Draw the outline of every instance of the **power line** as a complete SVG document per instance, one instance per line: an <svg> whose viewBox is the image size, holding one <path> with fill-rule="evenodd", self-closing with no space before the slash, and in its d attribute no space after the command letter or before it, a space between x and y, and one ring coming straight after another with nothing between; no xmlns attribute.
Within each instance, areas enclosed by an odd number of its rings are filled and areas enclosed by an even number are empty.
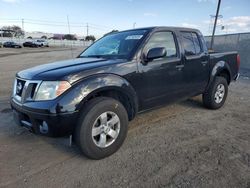
<svg viewBox="0 0 250 188"><path fill-rule="evenodd" d="M13 25L17 25L21 26L24 31L24 24L26 27L25 26L26 30L29 26L30 25L46 26L50 28L60 27L65 29L68 28L69 28L69 23L66 21L57 21L49 20L31 19L27 18L29 19L24 18L20 19L6 18L0 18L0 21L3 20L6 22L6 25L10 25L11 22ZM115 30L111 27L102 25L86 22L88 23L81 22L83 23L77 22L70 22L70 28L74 29L73 30L77 28L81 28L81 30L86 28L86 30L87 36L88 36L90 32L89 31L91 28L91 31L95 33L99 32L102 33L106 33L110 31L111 30ZM40 30L42 29L41 27ZM119 28L114 28L117 29Z"/></svg>
<svg viewBox="0 0 250 188"><path fill-rule="evenodd" d="M69 26L65 23L66 24L59 24L43 23L38 23L24 20L22 23L24 26L24 24L29 25L29 24L34 25L50 26L55 27L67 27ZM71 23L71 27L74 28L87 28L88 26L88 30L90 28L94 30L109 31L110 29L103 28L90 25L86 26L82 25L72 25ZM10 22L12 23L16 23L14 24L20 23L20 20L19 22L13 21Z"/></svg>
<svg viewBox="0 0 250 188"><path fill-rule="evenodd" d="M67 23L62 21L54 21L34 19L25 18L21 19L12 19L4 18L0 18L0 20L3 20L15 22L19 22L23 20L26 22L24 23L30 23L40 25L45 25L62 26L67 26ZM86 22L87 23L81 22L83 23L77 22L71 22L71 26L80 27L87 27L82 25L84 24L88 24L90 26L88 27L98 28L102 28L104 31L105 27L107 31L109 29L114 29L114 28L107 26Z"/></svg>
<svg viewBox="0 0 250 188"><path fill-rule="evenodd" d="M210 20L208 32L210 33L211 32L212 33L214 23L216 15L210 15ZM218 18L217 25L217 26L222 25L222 20L223 22L222 18L223 20L223 15L218 15L218 16L217 20Z"/></svg>
<svg viewBox="0 0 250 188"><path fill-rule="evenodd" d="M62 27L67 27L67 26L66 22L65 24L57 24L43 23L37 23L35 22L25 21L25 23L36 25L42 25L49 26Z"/></svg>

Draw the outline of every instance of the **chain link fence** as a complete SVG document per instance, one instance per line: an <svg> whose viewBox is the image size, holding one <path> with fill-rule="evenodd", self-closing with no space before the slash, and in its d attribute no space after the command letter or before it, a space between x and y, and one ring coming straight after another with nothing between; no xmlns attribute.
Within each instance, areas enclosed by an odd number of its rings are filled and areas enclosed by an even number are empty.
<svg viewBox="0 0 250 188"><path fill-rule="evenodd" d="M239 54L241 59L241 64L240 71L242 75L245 75L250 76L250 33L241 33L237 34L231 34L215 36L214 43L214 50L217 52L237 51L238 51ZM206 36L205 39L207 43L207 46L210 47L211 36Z"/></svg>
<svg viewBox="0 0 250 188"><path fill-rule="evenodd" d="M88 47L88 46L93 43L90 41L71 40L57 40L49 39L44 41L48 42L49 46L62 47ZM3 44L4 42L11 41L15 42L21 45L25 42L28 41L34 41L31 39L15 38L4 37L0 37L0 43L2 43Z"/></svg>

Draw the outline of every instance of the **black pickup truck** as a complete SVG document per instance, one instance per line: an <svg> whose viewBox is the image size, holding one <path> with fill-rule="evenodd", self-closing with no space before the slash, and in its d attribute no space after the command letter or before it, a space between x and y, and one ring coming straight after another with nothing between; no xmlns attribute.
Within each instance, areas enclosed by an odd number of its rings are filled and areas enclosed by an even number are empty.
<svg viewBox="0 0 250 188"><path fill-rule="evenodd" d="M51 136L73 135L74 140L86 156L93 159L99 159L109 156L119 149L126 137L129 122L140 112L165 104L185 99L202 94L204 106L211 109L219 109L224 103L228 93L228 84L239 77L240 58L237 52L219 53L209 53L202 35L199 31L194 29L167 27L151 27L118 32L104 36L82 52L77 58L38 66L17 73L11 99L11 105L16 122L20 125L28 128L36 133Z"/></svg>

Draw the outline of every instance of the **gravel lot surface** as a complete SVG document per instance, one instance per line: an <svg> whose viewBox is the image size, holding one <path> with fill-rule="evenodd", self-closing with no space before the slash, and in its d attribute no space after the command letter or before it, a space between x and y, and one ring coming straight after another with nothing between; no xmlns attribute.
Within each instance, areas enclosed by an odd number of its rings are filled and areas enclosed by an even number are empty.
<svg viewBox="0 0 250 188"><path fill-rule="evenodd" d="M32 49L32 53L27 52L27 49L13 50L0 49L0 171L0 187L122 187L238 187L250 187L250 80L245 78L231 84L228 97L224 107L215 111L203 108L200 96L178 103L140 114L131 122L127 138L120 150L110 157L98 161L90 160L81 155L79 151L75 146L69 147L67 138L49 138L32 134L23 128L15 125L13 121L12 115L7 98L10 94L12 82L16 71L36 65L63 59L71 58L71 49L49 49ZM82 49L73 49L74 56L79 53Z"/></svg>

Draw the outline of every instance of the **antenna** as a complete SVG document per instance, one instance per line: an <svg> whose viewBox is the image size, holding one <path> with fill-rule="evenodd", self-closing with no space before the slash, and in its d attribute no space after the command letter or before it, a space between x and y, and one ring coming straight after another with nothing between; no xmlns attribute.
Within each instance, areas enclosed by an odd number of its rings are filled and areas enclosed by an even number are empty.
<svg viewBox="0 0 250 188"><path fill-rule="evenodd" d="M71 35L70 28L69 18L67 14L67 21L68 25L69 35ZM72 44L72 40L71 43L71 55L73 59L73 53Z"/></svg>

